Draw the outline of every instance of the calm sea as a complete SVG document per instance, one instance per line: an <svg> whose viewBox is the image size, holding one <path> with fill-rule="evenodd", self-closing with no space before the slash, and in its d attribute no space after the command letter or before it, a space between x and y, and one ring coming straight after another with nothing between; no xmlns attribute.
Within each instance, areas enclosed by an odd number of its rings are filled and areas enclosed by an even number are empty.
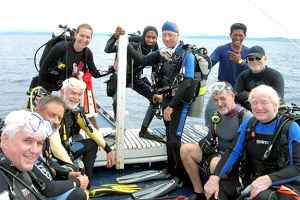
<svg viewBox="0 0 300 200"><path fill-rule="evenodd" d="M0 82L0 117L5 117L9 112L20 108L27 100L26 92L33 76L37 75L33 60L35 51L43 44L50 39L50 35L9 35L0 35L1 52L0 57L0 64L2 71ZM265 48L268 59L268 66L279 70L283 75L285 82L285 101L288 103L295 103L300 105L300 88L298 85L300 71L299 67L300 63L300 49L296 48L292 43L288 42L254 41L256 40L246 41L245 45L250 46L259 45ZM148 105L147 100L130 89L126 89L126 115L125 126L128 128L139 128L141 124ZM89 47L93 50L95 63L98 69L102 69L113 63L114 55L105 53L104 48L109 36L94 36L94 37ZM105 89L107 85L103 82L109 78L107 76L93 80L97 102L106 107L110 107L112 102L111 98L107 97ZM219 45L227 43L230 40L218 39L182 38L184 42L206 47L210 53ZM217 73L218 65L216 65L210 74L208 84L215 82ZM191 124L204 122L202 119L188 118L186 123ZM162 126L163 122L155 118L151 125L154 126ZM36 55L39 59L42 50ZM145 74L149 75L150 70L146 70Z"/></svg>

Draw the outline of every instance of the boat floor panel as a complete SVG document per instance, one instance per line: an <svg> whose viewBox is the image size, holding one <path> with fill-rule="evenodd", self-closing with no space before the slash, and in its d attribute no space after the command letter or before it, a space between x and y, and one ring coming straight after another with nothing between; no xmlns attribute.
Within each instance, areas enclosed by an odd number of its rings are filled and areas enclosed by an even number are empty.
<svg viewBox="0 0 300 200"><path fill-rule="evenodd" d="M140 138L138 134L140 129L126 129L124 136L124 164L145 163L149 163L163 161L167 160L166 145L163 143L148 139ZM200 139L206 136L207 132L207 127L200 125L186 125L183 132L182 139L182 143L198 143ZM106 154L103 150L99 150L97 156L95 166L106 166ZM100 129L100 134L105 137L111 134L115 134L113 129L109 128ZM161 128L149 128L149 131L153 132L156 134L164 134L165 128L159 127ZM115 145L110 146L114 151ZM109 138L110 142L111 142L111 137Z"/></svg>
<svg viewBox="0 0 300 200"><path fill-rule="evenodd" d="M130 174L132 173L144 171L151 169L162 169L167 166L165 162L156 162L151 165L151 167L147 164L146 163L140 164L134 164L126 165L124 170L109 169L105 167L95 167L93 171L93 175L92 186L95 186L103 184L113 183L117 183L116 180L117 177ZM176 196L181 195L188 196L193 193L192 186L189 180L184 180L184 183L182 187L175 190L167 194L169 196ZM96 198L92 198L92 199L99 200L114 200L118 199L127 200L132 200L133 198L131 195L127 194L125 195L108 195ZM153 180L151 181L147 181L139 183L135 183L133 184L137 184L142 188L144 188L160 180Z"/></svg>

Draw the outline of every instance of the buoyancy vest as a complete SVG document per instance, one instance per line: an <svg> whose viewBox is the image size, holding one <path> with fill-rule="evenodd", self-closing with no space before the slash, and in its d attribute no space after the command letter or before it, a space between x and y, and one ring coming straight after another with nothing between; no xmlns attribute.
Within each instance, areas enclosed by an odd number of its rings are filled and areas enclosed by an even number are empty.
<svg viewBox="0 0 300 200"><path fill-rule="evenodd" d="M78 135L80 130L80 126L76 123L78 115L78 111L74 111L66 110L62 121L61 124L59 131L61 139L63 145L69 154L71 151L71 142L73 141L73 137L74 135Z"/></svg>
<svg viewBox="0 0 300 200"><path fill-rule="evenodd" d="M90 122L86 117L83 111L83 107L78 107L77 109L73 111L66 111L63 119L61 123L61 126L59 130L60 135L63 146L65 147L68 153L71 153L70 149L71 145L71 142L74 141L83 139L79 132L81 128L91 139L92 139L96 142L99 147L103 148L106 152L110 152L111 150L103 138L98 132L98 130L94 129L93 128L90 123Z"/></svg>
<svg viewBox="0 0 300 200"><path fill-rule="evenodd" d="M247 131L246 139L244 148L244 152L241 159L240 170L239 169L240 176L244 182L252 181L259 176L277 171L284 168L288 166L290 160L289 155L288 139L289 135L289 129L291 125L295 118L288 114L285 114L281 116L277 116L277 122L275 131L273 135L256 134L253 128L257 125L257 121L254 117L249 120L246 131ZM261 143L263 142L268 143L268 145L256 145L257 143ZM254 157L248 155L257 155ZM258 146L254 149L253 146Z"/></svg>
<svg viewBox="0 0 300 200"><path fill-rule="evenodd" d="M178 51L172 54L171 58L168 59L164 58L161 60L162 65L159 70L162 72L156 72L156 76L160 76L156 83L155 87L158 88L156 92L161 93L165 93L169 92L173 89L176 89L178 85L183 79L183 65L189 53L192 53L195 57L195 64L193 82L192 86L186 91L186 96L184 101L189 102L193 101L198 96L203 96L206 91L206 81L208 74L207 69L211 63L209 57L205 48L200 48L187 44L181 47Z"/></svg>
<svg viewBox="0 0 300 200"><path fill-rule="evenodd" d="M159 68L160 72L156 72L156 88L155 92L157 93L168 94L172 95L172 90L176 89L180 81L183 77L181 75L181 65L182 61L181 58L181 54L184 50L182 48L176 52L175 51L169 59L163 58L161 60L161 65Z"/></svg>

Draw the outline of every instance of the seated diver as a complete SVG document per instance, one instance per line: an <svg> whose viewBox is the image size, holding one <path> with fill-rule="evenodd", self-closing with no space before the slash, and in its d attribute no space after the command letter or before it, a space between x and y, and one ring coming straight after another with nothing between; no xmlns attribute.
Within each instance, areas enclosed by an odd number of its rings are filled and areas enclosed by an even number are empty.
<svg viewBox="0 0 300 200"><path fill-rule="evenodd" d="M156 135L150 134L147 130L155 114L160 120L162 117L160 111L160 104L153 100L161 97L153 91L151 87L151 84L147 78L145 77L142 78L143 70L145 66L139 64L139 63L132 59L130 53L128 53L127 64L127 87L130 87L138 93L145 97L149 100L150 104L148 108L139 133L139 136L144 138L156 140L161 142L162 138ZM140 42L135 35L133 39L132 37L133 43L129 37L130 42L135 49L144 55L146 55L149 53L158 49L157 39L158 35L157 29L152 26L147 26L144 30L140 40ZM119 36L125 34L125 31L121 27L117 27L115 32L107 42L104 52L109 53L117 53L117 43ZM110 80L107 81L108 87L108 95L113 98L113 106L114 114L116 114L117 96L116 97L117 86L116 88L117 80L116 82L117 77L116 74L112 75Z"/></svg>
<svg viewBox="0 0 300 200"><path fill-rule="evenodd" d="M49 141L49 137L46 137L42 152L37 160L34 165L33 172L40 181L44 182L45 187L41 191L42 194L47 197L55 197L55 199L64 199L69 200L75 199L80 200L84 200L88 197L84 190L86 189L89 183L88 177L80 172L75 166L68 165L64 166L60 166L56 161L52 159L52 155ZM58 129L63 118L64 114L64 103L59 97L50 95L48 96L44 96L39 99L36 104L35 111L39 114L45 119L51 121L53 129ZM72 171L76 169L78 171Z"/></svg>
<svg viewBox="0 0 300 200"><path fill-rule="evenodd" d="M85 88L85 83L82 81L72 77L65 80L61 89L60 94L60 98L64 101L65 105L65 112L59 130L54 133L52 137L50 137L50 147L53 154L60 164L67 164L65 163L73 164L73 161L81 157L84 164L85 173L89 178L91 182L93 168L96 157L97 151L99 146L107 152L107 167L111 168L114 164L114 157L112 151L109 146L105 141L100 135L97 130L92 128L89 123L84 114L78 108L83 93ZM83 139L79 132L81 128L90 138L88 139ZM88 188L91 186L89 184Z"/></svg>
<svg viewBox="0 0 300 200"><path fill-rule="evenodd" d="M50 146L48 136L45 141L42 153L35 164L36 173L37 177L45 183L45 188L42 192L42 194L48 197L50 196L56 199L87 199L87 197L95 197L100 196L108 191L114 194L127 193L136 191L140 189L138 185L126 185L128 186L119 185L115 188L115 184L109 184L94 186L89 189L89 196L84 191L87 187L89 181L86 175L81 175L81 173L84 168L80 163L78 159L74 161L74 165L66 164L61 167L53 157ZM65 105L63 101L60 97L44 94L47 96L37 96L43 93L44 89L40 87L35 87L31 98L32 102L30 105L32 105L31 109L34 110L45 119L50 121L54 129L59 128L64 115L64 107Z"/></svg>
<svg viewBox="0 0 300 200"><path fill-rule="evenodd" d="M42 145L47 131L50 132L41 117L37 114L22 110L18 111L13 111L8 114L5 119L5 124L1 136L0 163L0 199L41 199L40 191L33 184L33 178L29 175L32 169L35 161L38 157L42 149Z"/></svg>

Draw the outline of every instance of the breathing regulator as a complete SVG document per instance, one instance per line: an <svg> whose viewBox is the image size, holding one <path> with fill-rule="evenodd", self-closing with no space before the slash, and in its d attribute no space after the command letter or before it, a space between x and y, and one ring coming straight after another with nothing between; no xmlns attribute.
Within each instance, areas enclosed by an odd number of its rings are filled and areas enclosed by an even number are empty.
<svg viewBox="0 0 300 200"><path fill-rule="evenodd" d="M216 124L220 122L221 118L221 116L219 112L214 112L212 115L211 119L214 124Z"/></svg>

